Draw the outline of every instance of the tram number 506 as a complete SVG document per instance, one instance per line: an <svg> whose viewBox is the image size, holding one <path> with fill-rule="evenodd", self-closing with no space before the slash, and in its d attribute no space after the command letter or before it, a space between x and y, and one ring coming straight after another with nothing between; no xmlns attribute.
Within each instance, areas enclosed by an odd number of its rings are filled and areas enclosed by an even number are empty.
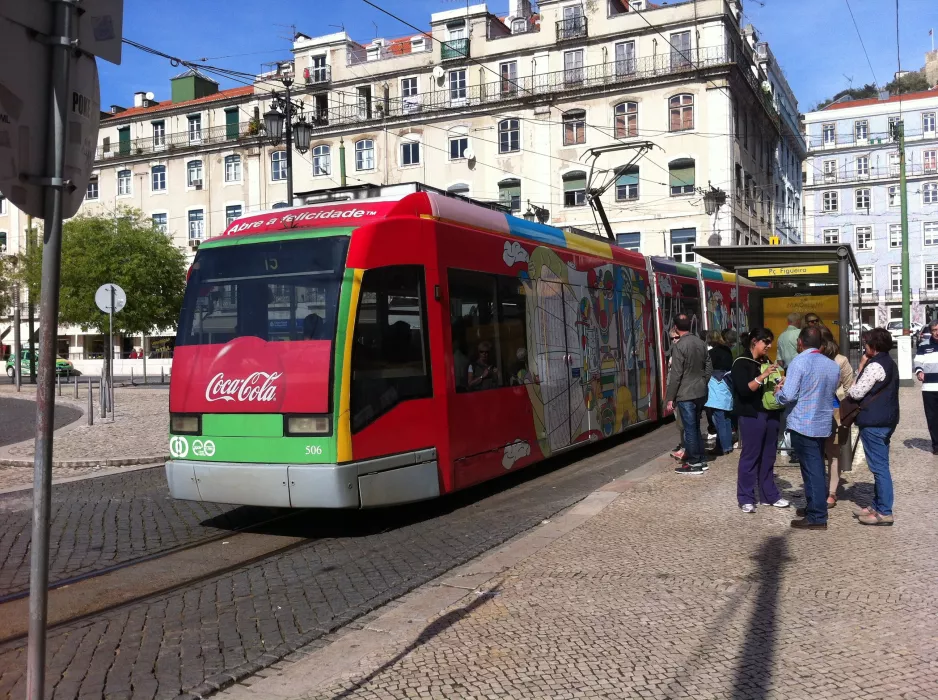
<svg viewBox="0 0 938 700"><path fill-rule="evenodd" d="M313 445L306 445L306 455L322 455L323 451L321 446Z"/></svg>

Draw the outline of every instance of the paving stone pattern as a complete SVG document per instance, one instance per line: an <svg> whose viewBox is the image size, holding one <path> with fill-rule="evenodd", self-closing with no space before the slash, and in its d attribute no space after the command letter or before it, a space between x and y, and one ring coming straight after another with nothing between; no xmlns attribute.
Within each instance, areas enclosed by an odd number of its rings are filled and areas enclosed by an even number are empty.
<svg viewBox="0 0 938 700"><path fill-rule="evenodd" d="M931 456L918 391L903 390L903 420L890 445L896 488L896 527L869 528L853 521L849 499L837 504L827 532L791 531L792 511L761 507L751 516L736 509L734 458L721 458L702 478L661 473L628 490L599 515L492 582L493 592L446 611L405 648L368 659L369 674L350 678L324 692L296 694L307 700L422 698L602 698L768 700L934 700L938 693L938 524L933 513L938 480L938 458ZM857 466L845 488L848 498L866 506L872 498L872 479L865 466ZM781 467L777 474L785 492L803 504L799 470Z"/></svg>
<svg viewBox="0 0 938 700"><path fill-rule="evenodd" d="M308 521L277 533L310 537L311 543L192 586L55 629L49 634L49 696L57 698L174 698L181 693L202 694L266 666L364 614L551 517L609 480L661 453L673 438L673 427L669 426L605 451L588 448L588 458L534 467L450 498L395 509L360 512L309 511ZM0 647L0 697L21 697L24 691L25 642Z"/></svg>
<svg viewBox="0 0 938 700"><path fill-rule="evenodd" d="M276 512L270 509L249 508L175 500L169 497L164 469L159 467L53 486L50 537L50 581L54 582L216 536L235 528L270 519ZM32 490L0 495L0 597L28 589Z"/></svg>

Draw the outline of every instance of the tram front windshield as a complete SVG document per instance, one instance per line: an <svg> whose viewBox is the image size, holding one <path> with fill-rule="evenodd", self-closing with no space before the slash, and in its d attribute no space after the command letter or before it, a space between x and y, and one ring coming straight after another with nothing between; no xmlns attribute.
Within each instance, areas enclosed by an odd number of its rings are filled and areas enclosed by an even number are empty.
<svg viewBox="0 0 938 700"><path fill-rule="evenodd" d="M223 344L240 337L256 337L269 342L283 342L307 340L333 341L336 331L338 302L348 243L348 237L323 238L264 242L204 248L200 250L190 272L177 338L177 346Z"/></svg>

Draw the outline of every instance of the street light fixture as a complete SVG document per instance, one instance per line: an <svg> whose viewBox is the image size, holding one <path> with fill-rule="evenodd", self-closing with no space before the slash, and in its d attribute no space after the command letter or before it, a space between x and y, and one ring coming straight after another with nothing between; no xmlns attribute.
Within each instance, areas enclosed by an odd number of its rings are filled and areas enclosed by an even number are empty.
<svg viewBox="0 0 938 700"><path fill-rule="evenodd" d="M546 223L550 217L550 213L548 209L536 205L528 201L528 208L522 217L527 221L532 222L536 221L542 224Z"/></svg>
<svg viewBox="0 0 938 700"><path fill-rule="evenodd" d="M286 152L286 178L288 207L293 205L293 154L294 142L297 151L304 155L310 148L312 127L303 114L303 103L293 103L291 96L291 88L293 84L292 67L286 71L280 72L282 65L278 71L285 89L283 95L273 92L270 108L264 115L264 124L267 135L272 144L277 145L285 138Z"/></svg>

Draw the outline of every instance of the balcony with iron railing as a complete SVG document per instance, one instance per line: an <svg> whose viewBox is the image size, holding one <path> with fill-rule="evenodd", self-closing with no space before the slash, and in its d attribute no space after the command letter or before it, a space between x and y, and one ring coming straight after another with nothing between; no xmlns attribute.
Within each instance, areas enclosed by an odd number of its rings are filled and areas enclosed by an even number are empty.
<svg viewBox="0 0 938 700"><path fill-rule="evenodd" d="M308 85L328 84L331 80L331 66L325 65L323 66L316 66L305 68L303 72L305 83Z"/></svg>
<svg viewBox="0 0 938 700"><path fill-rule="evenodd" d="M441 45L441 60L445 61L466 58L470 57L470 45L468 37L461 39L452 39L445 42Z"/></svg>
<svg viewBox="0 0 938 700"><path fill-rule="evenodd" d="M256 122L243 122L236 124L224 125L196 130L165 134L159 137L134 139L116 144L111 144L106 150L103 146L96 149L95 161L122 160L144 155L163 154L170 154L191 149L200 149L208 145L240 142L257 139L260 135L261 125Z"/></svg>
<svg viewBox="0 0 938 700"><path fill-rule="evenodd" d="M588 19L584 16L577 16L556 21L556 37L558 42L584 38L588 37Z"/></svg>
<svg viewBox="0 0 938 700"><path fill-rule="evenodd" d="M838 129L830 138L823 135L810 135L805 138L809 151L821 151L855 147L860 148L883 147L892 145L897 148L899 140L887 132L868 132L865 138L857 138L851 121L842 132ZM911 141L934 140L938 139L938 132L932 130L923 131L921 126L915 127L911 119L905 124L906 128L904 136L907 143Z"/></svg>
<svg viewBox="0 0 938 700"><path fill-rule="evenodd" d="M932 288L919 288L919 301L938 301L938 284Z"/></svg>
<svg viewBox="0 0 938 700"><path fill-rule="evenodd" d="M861 304L877 304L879 301L879 291L862 291L859 295Z"/></svg>
<svg viewBox="0 0 938 700"><path fill-rule="evenodd" d="M377 120L404 118L414 115L453 110L463 110L521 99L548 100L560 93L576 91L601 89L656 79L665 79L703 70L737 65L744 76L748 70L746 61L737 60L739 54L731 47L706 47L684 51L674 61L670 53L634 59L610 62L530 76L496 80L491 82L459 88L436 90L402 98L389 98L377 101L372 109L363 111L357 103L330 106L328 113L328 128L347 126ZM777 126L777 113L773 114ZM758 83L752 88L758 91Z"/></svg>
<svg viewBox="0 0 938 700"><path fill-rule="evenodd" d="M812 182L805 182L805 187L828 187L839 184L853 184L861 186L865 183L874 183L885 180L899 180L899 165L888 165L886 166L870 166L865 173L858 173L854 170L849 172L843 169L832 172L816 172ZM931 162L927 164L922 163L906 164L906 177L919 177L938 176L938 164Z"/></svg>
<svg viewBox="0 0 938 700"><path fill-rule="evenodd" d="M901 289L897 290L893 289L886 292L886 301L891 302L901 302L903 299L903 294Z"/></svg>
<svg viewBox="0 0 938 700"><path fill-rule="evenodd" d="M433 42L430 38L424 37L423 42L416 44L412 41L407 45L398 42L379 47L375 46L368 47L357 45L348 45L346 55L346 65L351 66L358 66L373 62L386 60L427 53L431 51Z"/></svg>

